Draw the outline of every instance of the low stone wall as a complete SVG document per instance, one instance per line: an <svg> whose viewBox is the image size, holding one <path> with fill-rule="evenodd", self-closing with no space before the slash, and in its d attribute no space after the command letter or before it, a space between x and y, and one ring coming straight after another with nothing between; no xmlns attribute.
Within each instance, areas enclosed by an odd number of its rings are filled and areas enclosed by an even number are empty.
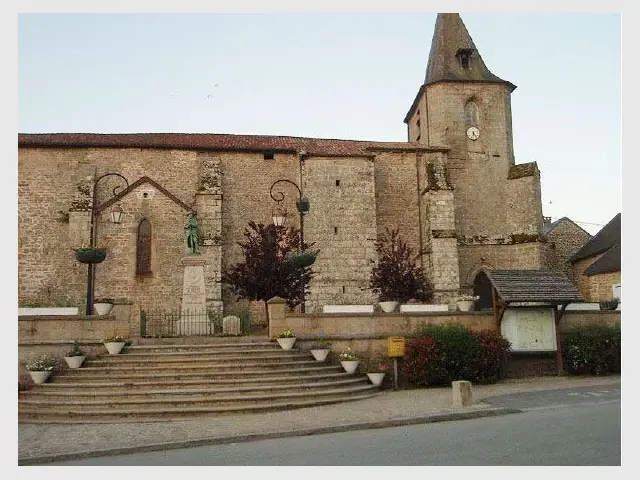
<svg viewBox="0 0 640 480"><path fill-rule="evenodd" d="M496 332L498 328L492 311L464 312L391 313L359 314L301 314L287 313L285 303L280 299L272 299L269 303L269 337L273 338L286 329L291 329L298 338L296 346L305 352L321 333L331 344L331 352L327 360L337 364L339 352L349 348L363 357L387 356L387 340L389 336L409 336L422 324L460 324L474 331L488 330ZM556 352L532 352L513 354L505 369L506 377L519 377L549 375L557 375ZM559 329L560 334L574 327L599 324L614 325L622 323L620 311L570 311L565 313L560 322Z"/></svg>

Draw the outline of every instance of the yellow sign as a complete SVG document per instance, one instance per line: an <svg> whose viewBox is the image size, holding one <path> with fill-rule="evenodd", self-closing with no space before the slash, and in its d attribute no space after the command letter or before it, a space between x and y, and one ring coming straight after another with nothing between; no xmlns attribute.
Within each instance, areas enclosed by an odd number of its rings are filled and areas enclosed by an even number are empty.
<svg viewBox="0 0 640 480"><path fill-rule="evenodd" d="M392 337L388 337L388 357L400 357L404 356L405 352L405 337L394 336Z"/></svg>

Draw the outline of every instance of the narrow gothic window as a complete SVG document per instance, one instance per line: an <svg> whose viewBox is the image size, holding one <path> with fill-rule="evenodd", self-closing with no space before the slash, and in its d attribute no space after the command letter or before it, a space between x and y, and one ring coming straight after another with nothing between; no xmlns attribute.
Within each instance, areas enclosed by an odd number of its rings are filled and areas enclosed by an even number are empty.
<svg viewBox="0 0 640 480"><path fill-rule="evenodd" d="M478 109L476 105L472 100L465 105L465 110L466 126L478 126Z"/></svg>
<svg viewBox="0 0 640 480"><path fill-rule="evenodd" d="M136 264L136 274L147 274L151 273L151 227L150 222L146 219L142 219L139 224L137 233Z"/></svg>

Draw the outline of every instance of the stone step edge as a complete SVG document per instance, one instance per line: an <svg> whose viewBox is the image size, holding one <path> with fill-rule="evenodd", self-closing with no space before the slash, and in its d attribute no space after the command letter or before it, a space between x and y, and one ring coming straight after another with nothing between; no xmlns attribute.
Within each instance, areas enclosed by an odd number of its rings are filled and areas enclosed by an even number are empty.
<svg viewBox="0 0 640 480"><path fill-rule="evenodd" d="M132 365L121 364L117 363L106 366L92 366L89 362L86 367L81 367L78 369L72 369L78 371L94 371L97 369L117 369L122 370L131 369ZM315 365L324 363L322 362L318 362L312 359L306 360L283 361L266 364L269 366L280 366L303 365ZM194 369L203 370L220 367L227 366L229 365L225 362L211 362L204 365L188 365L187 368ZM264 362L253 362L249 363L234 364L241 368L255 367L265 365ZM143 365L138 368L148 371L163 369L163 366L153 366ZM183 368L180 366L176 366L172 368Z"/></svg>
<svg viewBox="0 0 640 480"><path fill-rule="evenodd" d="M75 386L72 388L81 389L89 389L93 391L70 392L60 391L32 390L19 393L19 398L42 396L80 397L87 396L110 396L117 395L121 396L144 395L152 395L171 394L178 395L200 393L214 393L212 394L222 393L243 392L271 390L304 389L307 391L330 386L337 386L362 383L369 380L365 377L353 377L351 378L342 378L334 380L308 383L284 384L272 384L222 388L185 388L179 387L171 389L161 389L157 390L143 389L131 389L123 384L107 388L122 388L122 391L95 391L96 387L83 387Z"/></svg>
<svg viewBox="0 0 640 480"><path fill-rule="evenodd" d="M135 382L127 381L105 382L85 382L81 383L65 382L48 382L34 387L38 389L61 388L103 387L109 387L120 386L124 387L131 386L160 385L175 385L180 386L194 384L230 385L248 383L266 383L274 381L287 382L295 383L301 381L310 381L316 379L344 378L351 375L343 371L334 373L319 373L311 375L279 376L265 376L261 375L254 378L226 379L212 379L202 378L178 380L156 381L147 382L143 381ZM54 378L74 379L85 378L72 376L60 376Z"/></svg>
<svg viewBox="0 0 640 480"><path fill-rule="evenodd" d="M284 403L261 403L243 406L235 405L230 406L157 409L136 409L117 411L80 411L45 413L41 411L28 411L18 412L18 423L51 424L72 424L93 423L100 424L116 422L123 423L158 422L193 420L195 415L218 414L296 409L340 403L347 403L371 398L380 395L379 391L373 390L365 394L354 395L347 397L331 399L327 398L317 400L282 402ZM55 417L52 419L48 418L42 419L43 416ZM34 420L27 417L34 414ZM97 417L88 419L82 416Z"/></svg>
<svg viewBox="0 0 640 480"><path fill-rule="evenodd" d="M268 361L272 363L289 360L302 361L310 361L314 358L309 354L295 354L293 355L250 356L243 356L223 358L215 356L205 357L207 356L194 356L183 358L170 358L166 357L160 358L150 356L140 356L130 357L129 355L120 358L106 359L109 357L99 357L92 359L86 359L83 365L99 363L110 365L123 365L135 363L145 363L150 362L163 364L164 363L185 363L208 362L221 364L243 362L247 362Z"/></svg>
<svg viewBox="0 0 640 480"><path fill-rule="evenodd" d="M232 355L242 358L249 356L253 358L257 357L261 358L265 357L269 358L273 357L277 358L281 357L298 356L309 356L310 352L298 350L249 351L238 350L232 351L218 352L183 351L177 352L130 352L115 354L98 354L95 359L106 358L113 359L134 357L138 358L161 358L165 357L200 356L206 357L215 356L225 356L225 358Z"/></svg>
<svg viewBox="0 0 640 480"><path fill-rule="evenodd" d="M308 369L264 371L244 372L240 375L235 372L220 372L212 374L207 377L203 378L201 373L187 373L181 372L173 373L169 372L165 373L143 374L129 374L113 375L101 374L89 376L70 376L64 375L53 377L51 383L72 384L76 381L83 383L95 383L82 381L88 379L93 379L98 381L109 380L120 382L124 382L130 379L133 381L140 379L144 380L153 379L176 379L174 381L193 379L206 381L211 380L227 381L229 377L240 377L237 381L256 381L263 377L268 373L272 376L275 374L287 374L294 378L304 378L315 373L323 373L323 370L329 373L333 372L337 374L352 375L340 370L338 367L323 369Z"/></svg>
<svg viewBox="0 0 640 480"><path fill-rule="evenodd" d="M154 399L156 398L133 400L110 399L91 401L67 401L63 404L53 403L49 401L38 400L18 399L19 411L21 406L32 406L66 408L76 406L92 406L107 405L111 407L129 405L141 405L175 403L196 403L219 402L240 402L244 403L258 401L262 400L267 401L271 399L291 399L308 397L310 392L288 392L286 393L245 395L204 397L181 397ZM370 390L378 388L370 384L365 386L340 388L313 392L313 397L320 397L336 395L346 395Z"/></svg>
<svg viewBox="0 0 640 480"><path fill-rule="evenodd" d="M260 342L249 342L227 343L217 343L185 344L138 344L125 346L128 349L157 349L180 348L238 348L255 347L264 348L269 347L282 349L277 342L266 342L262 341Z"/></svg>

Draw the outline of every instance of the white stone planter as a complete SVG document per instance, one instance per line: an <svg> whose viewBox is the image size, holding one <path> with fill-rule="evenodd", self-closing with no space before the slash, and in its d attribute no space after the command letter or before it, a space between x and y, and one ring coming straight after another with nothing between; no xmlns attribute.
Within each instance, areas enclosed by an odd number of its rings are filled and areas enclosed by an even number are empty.
<svg viewBox="0 0 640 480"><path fill-rule="evenodd" d="M383 302L379 302L379 304L384 313L391 313L395 311L398 305L398 301L385 301Z"/></svg>
<svg viewBox="0 0 640 480"><path fill-rule="evenodd" d="M448 312L450 307L446 304L400 304L400 313L414 313L437 312Z"/></svg>
<svg viewBox="0 0 640 480"><path fill-rule="evenodd" d="M35 315L39 316L56 315L78 315L79 310L78 307L19 307L18 310L18 316Z"/></svg>
<svg viewBox="0 0 640 480"><path fill-rule="evenodd" d="M94 303L94 309L97 315L108 315L111 311L113 307L113 303L107 303L97 302L99 303Z"/></svg>
<svg viewBox="0 0 640 480"><path fill-rule="evenodd" d="M65 356L64 358L68 366L73 369L79 368L82 364L86 357L84 356L77 356L69 357Z"/></svg>
<svg viewBox="0 0 640 480"><path fill-rule="evenodd" d="M295 337L289 337L287 338L277 338L277 341L283 350L291 350L297 338Z"/></svg>
<svg viewBox="0 0 640 480"><path fill-rule="evenodd" d="M311 349L310 351L316 361L325 361L330 351L331 350L327 348L325 349Z"/></svg>
<svg viewBox="0 0 640 480"><path fill-rule="evenodd" d="M44 383L48 380L52 373L52 371L29 371L29 373L31 377L35 384L40 384Z"/></svg>
<svg viewBox="0 0 640 480"><path fill-rule="evenodd" d="M352 361L342 361L340 362L342 366L347 373L351 374L355 372L360 362L358 360L354 360Z"/></svg>
<svg viewBox="0 0 640 480"><path fill-rule="evenodd" d="M462 300L456 302L457 306L460 311L464 311L466 312L471 311L474 304L474 301L470 300Z"/></svg>
<svg viewBox="0 0 640 480"><path fill-rule="evenodd" d="M376 386L380 386L381 385L385 375L385 373L381 373L378 372L374 373L367 373L367 375L372 384Z"/></svg>
<svg viewBox="0 0 640 480"><path fill-rule="evenodd" d="M104 344L109 354L119 354L125 345L125 342L105 342Z"/></svg>
<svg viewBox="0 0 640 480"><path fill-rule="evenodd" d="M363 313L374 314L374 305L323 305L323 313Z"/></svg>

